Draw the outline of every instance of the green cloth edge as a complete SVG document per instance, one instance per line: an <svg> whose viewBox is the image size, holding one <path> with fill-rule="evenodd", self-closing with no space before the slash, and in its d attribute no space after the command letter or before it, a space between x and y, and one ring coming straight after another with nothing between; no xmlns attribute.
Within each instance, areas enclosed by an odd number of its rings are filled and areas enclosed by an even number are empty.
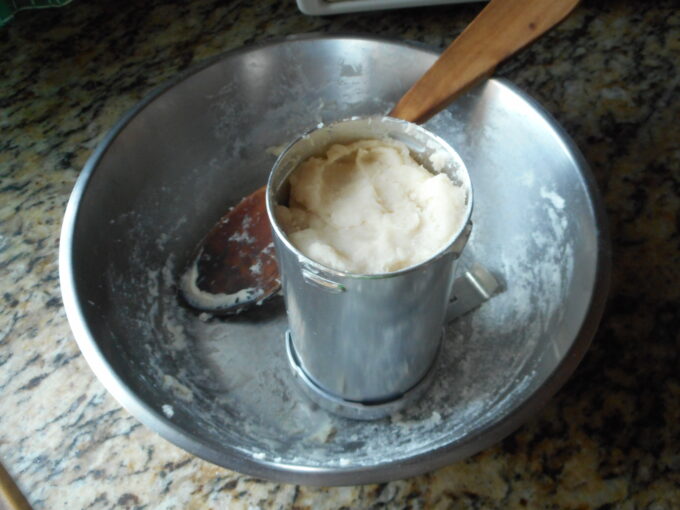
<svg viewBox="0 0 680 510"><path fill-rule="evenodd" d="M8 23L14 16L18 12L23 10L49 8L63 6L68 4L73 0L0 0L0 27L1 27Z"/></svg>

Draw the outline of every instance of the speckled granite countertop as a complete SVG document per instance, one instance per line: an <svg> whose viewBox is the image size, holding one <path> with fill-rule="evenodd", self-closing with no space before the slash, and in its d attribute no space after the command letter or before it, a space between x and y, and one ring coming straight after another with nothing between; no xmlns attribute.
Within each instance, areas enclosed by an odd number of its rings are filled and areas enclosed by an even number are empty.
<svg viewBox="0 0 680 510"><path fill-rule="evenodd" d="M379 508L427 508L680 509L680 140L680 12L676 2L585 2L560 28L497 71L537 98L567 128L590 162L604 196L613 237L614 267L610 303L594 343L573 378L540 413L503 442L469 459L427 475L386 484L343 488L312 488L259 481L209 464L162 440L122 409L98 382L80 354L67 325L59 291L57 260L59 228L69 193L88 155L119 116L157 85L197 62L230 49L276 36L317 31L380 34L444 47L482 7L478 4L320 18L301 16L293 2L173 2L154 0L147 2L77 2L57 10L24 12L0 32L0 268L0 457L36 509L117 508Z"/></svg>

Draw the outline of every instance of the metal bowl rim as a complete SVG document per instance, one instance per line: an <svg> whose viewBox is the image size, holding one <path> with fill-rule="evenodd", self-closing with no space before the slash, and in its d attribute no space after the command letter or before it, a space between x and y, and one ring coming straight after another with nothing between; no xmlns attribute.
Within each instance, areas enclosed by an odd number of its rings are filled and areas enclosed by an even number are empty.
<svg viewBox="0 0 680 510"><path fill-rule="evenodd" d="M260 43L229 50L190 67L154 89L120 118L104 137L86 163L74 186L66 208L61 230L59 254L59 278L66 315L76 341L90 367L104 386L124 408L144 424L167 440L192 454L217 465L242 473L274 481L312 485L349 485L384 482L419 475L450 464L490 446L511 433L551 398L573 372L588 348L604 311L611 273L611 247L602 200L590 169L579 149L555 119L535 100L506 79L490 78L531 105L553 130L577 163L587 189L598 235L598 252L594 283L587 314L575 339L562 361L545 381L517 407L494 422L483 427L475 434L453 443L409 458L366 467L311 467L256 460L233 446L218 445L227 450L226 455L219 452L211 442L188 433L155 410L135 394L110 366L87 325L77 293L73 267L73 241L80 205L92 176L111 144L127 124L155 100L181 82L224 59L259 49L291 42L310 40L347 39L400 45L437 55L442 52L422 43L362 34L325 34L311 33L270 39Z"/></svg>

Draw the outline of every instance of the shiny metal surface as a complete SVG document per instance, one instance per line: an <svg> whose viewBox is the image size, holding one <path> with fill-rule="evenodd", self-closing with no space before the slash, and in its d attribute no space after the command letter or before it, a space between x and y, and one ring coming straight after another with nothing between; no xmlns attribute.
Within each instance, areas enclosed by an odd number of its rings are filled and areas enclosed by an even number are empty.
<svg viewBox="0 0 680 510"><path fill-rule="evenodd" d="M314 384L337 399L362 404L375 404L399 401L421 381L432 367L440 346L441 332L453 283L455 264L469 237L469 220L473 205L472 189L465 165L456 152L443 140L421 127L402 120L378 116L355 118L315 128L303 134L279 156L270 175L267 193L267 211L272 225L284 296L291 331L292 345L301 369ZM426 165L433 154L444 152L448 157L442 171L466 191L465 215L463 221L451 242L430 259L416 266L390 273L365 275L332 270L308 258L291 244L278 222L275 213L275 205L287 203L288 177L300 163L313 156L321 156L332 143L347 143L368 138L399 140L408 146L415 160ZM373 418L386 415L389 409L381 416L375 408L368 414ZM310 280L312 276L327 283L322 285ZM353 417L358 415L356 406L350 406Z"/></svg>
<svg viewBox="0 0 680 510"><path fill-rule="evenodd" d="M601 315L608 285L609 249L602 206L586 163L564 132L538 104L504 80L492 80L473 90L425 126L449 142L466 163L475 193L474 229L460 262L462 270L477 260L502 280L503 292L447 327L432 387L416 405L391 418L370 422L340 419L310 405L298 393L286 360L284 334L288 326L282 301L231 321L198 316L178 304L175 285L197 242L226 210L247 193L264 184L275 159L270 152L314 125L356 115L383 114L437 57L432 51L399 42L349 36L296 38L232 52L208 63L152 94L114 126L91 157L76 184L65 215L60 246L60 275L64 304L75 337L84 356L105 387L137 418L173 443L212 462L258 477L305 484L338 485L384 481L423 473L472 454L504 437L540 408L564 382L586 351Z"/></svg>
<svg viewBox="0 0 680 510"><path fill-rule="evenodd" d="M290 366L303 394L321 407L337 415L353 419L372 420L392 415L418 400L429 389L436 374L436 354L432 364L424 375L416 384L396 398L390 400L364 403L340 398L321 387L311 378L303 367L300 359L294 347L289 329L286 333L286 352ZM500 285L494 276L478 263L474 263L472 267L454 280L452 288L452 295L447 306L445 321L450 322L459 318L477 308L490 299L499 291ZM323 288L332 293L343 287L324 279ZM303 278L312 274L302 269ZM437 354L441 348L441 339L439 339ZM314 280L305 279L308 283L317 281L315 275ZM442 338L446 337L444 332Z"/></svg>
<svg viewBox="0 0 680 510"><path fill-rule="evenodd" d="M385 401L363 402L352 401L335 396L319 386L308 374L302 366L294 347L290 331L287 331L285 337L287 358L290 367L303 395L307 396L310 400L325 410L339 416L355 420L375 420L394 415L410 404L418 401L431 386L437 371L435 370L437 360L435 356L431 366L427 367L425 375L415 384L397 398ZM439 346L444 335L438 341Z"/></svg>

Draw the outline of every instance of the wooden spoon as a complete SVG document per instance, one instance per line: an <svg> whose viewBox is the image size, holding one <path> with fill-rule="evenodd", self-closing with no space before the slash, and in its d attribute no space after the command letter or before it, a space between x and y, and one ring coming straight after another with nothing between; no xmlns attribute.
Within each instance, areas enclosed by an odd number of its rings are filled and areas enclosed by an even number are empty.
<svg viewBox="0 0 680 510"><path fill-rule="evenodd" d="M0 510L32 510L30 505L10 475L0 462Z"/></svg>
<svg viewBox="0 0 680 510"><path fill-rule="evenodd" d="M445 108L458 97L480 81L491 75L498 64L535 40L564 19L580 0L492 0L442 54L433 65L406 93L391 111L390 116L416 123L423 123ZM206 312L222 314L236 313L275 294L280 287L279 275L274 256L272 236L265 205L265 186L244 199L227 213L199 244L194 260L182 279L181 292L187 302L193 307Z"/></svg>

